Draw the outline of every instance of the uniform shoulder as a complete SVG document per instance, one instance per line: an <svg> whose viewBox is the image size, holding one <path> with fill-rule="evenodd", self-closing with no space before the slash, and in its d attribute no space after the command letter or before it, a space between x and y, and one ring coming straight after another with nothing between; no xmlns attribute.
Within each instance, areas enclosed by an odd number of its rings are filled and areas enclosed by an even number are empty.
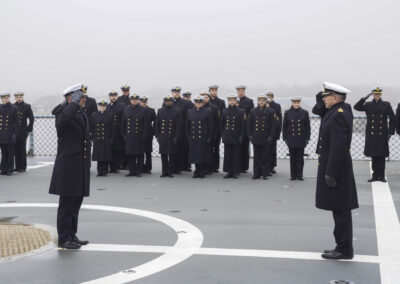
<svg viewBox="0 0 400 284"><path fill-rule="evenodd" d="M62 103L61 103L55 107L52 111L52 114L55 115L59 113L67 104L68 103L64 102Z"/></svg>

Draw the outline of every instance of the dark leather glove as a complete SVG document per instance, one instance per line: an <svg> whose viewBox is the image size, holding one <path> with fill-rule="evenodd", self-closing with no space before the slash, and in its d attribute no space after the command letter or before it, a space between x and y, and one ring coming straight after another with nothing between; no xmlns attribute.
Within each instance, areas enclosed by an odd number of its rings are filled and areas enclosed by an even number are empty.
<svg viewBox="0 0 400 284"><path fill-rule="evenodd" d="M272 142L272 138L270 135L267 139L267 142L268 144Z"/></svg>
<svg viewBox="0 0 400 284"><path fill-rule="evenodd" d="M178 142L178 138L176 137L175 136L172 140L172 142L174 145Z"/></svg>
<svg viewBox="0 0 400 284"><path fill-rule="evenodd" d="M392 135L389 133L387 136L387 141L389 141Z"/></svg>
<svg viewBox="0 0 400 284"><path fill-rule="evenodd" d="M327 175L325 175L325 181L328 187L336 187L337 184L335 178L331 177Z"/></svg>
<svg viewBox="0 0 400 284"><path fill-rule="evenodd" d="M319 104L317 103L322 103L322 93L324 92L321 91L317 93L316 96L316 103Z"/></svg>
<svg viewBox="0 0 400 284"><path fill-rule="evenodd" d="M79 90L74 92L71 95L71 102L74 103L79 104L80 101L83 96L83 92Z"/></svg>
<svg viewBox="0 0 400 284"><path fill-rule="evenodd" d="M253 137L251 136L249 136L249 141L252 142L253 141Z"/></svg>
<svg viewBox="0 0 400 284"><path fill-rule="evenodd" d="M365 100L367 100L372 94L372 92L367 95L362 98Z"/></svg>
<svg viewBox="0 0 400 284"><path fill-rule="evenodd" d="M241 145L243 141L243 137L241 136L239 136L239 142Z"/></svg>

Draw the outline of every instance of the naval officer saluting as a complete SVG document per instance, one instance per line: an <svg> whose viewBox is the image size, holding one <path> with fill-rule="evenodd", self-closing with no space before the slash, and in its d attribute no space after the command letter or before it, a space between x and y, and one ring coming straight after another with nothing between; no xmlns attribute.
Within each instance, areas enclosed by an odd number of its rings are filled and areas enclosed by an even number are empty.
<svg viewBox="0 0 400 284"><path fill-rule="evenodd" d="M336 243L335 249L323 251L322 258L329 259L352 259L354 255L353 246L353 231L351 210L359 207L350 150L352 138L352 133L353 119L344 102L345 96L351 92L348 89L336 84L325 82L324 85L323 100L328 110L322 119L319 138L319 157L316 194L316 207L325 210L332 211L335 225L334 230L334 235Z"/></svg>
<svg viewBox="0 0 400 284"><path fill-rule="evenodd" d="M88 119L83 109L86 103L85 88L83 84L78 84L67 88L64 92L65 102L54 109L53 113L56 117L56 127L58 140L57 153L52 175L49 192L51 194L60 195L57 216L58 246L62 248L71 249L78 249L83 245L88 244L88 241L82 241L77 237L78 219L79 211L84 197L89 196L90 182L91 148Z"/></svg>

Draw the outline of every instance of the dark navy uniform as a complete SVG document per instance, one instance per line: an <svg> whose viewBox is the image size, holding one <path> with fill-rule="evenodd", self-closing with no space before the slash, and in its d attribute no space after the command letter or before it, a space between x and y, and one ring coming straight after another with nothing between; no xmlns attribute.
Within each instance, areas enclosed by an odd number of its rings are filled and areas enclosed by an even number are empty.
<svg viewBox="0 0 400 284"><path fill-rule="evenodd" d="M183 150L179 148L178 142L183 132L183 121L181 116L181 112L176 108L172 106L165 106L158 110L155 125L155 135L159 144L159 153L161 154L162 168L162 172L161 177L169 176L172 177L175 169L176 164L177 154Z"/></svg>
<svg viewBox="0 0 400 284"><path fill-rule="evenodd" d="M241 144L240 143L241 153L241 172L246 172L249 168L249 158L250 154L249 141L247 137L245 135ZM245 96L239 99L239 108L243 110L245 115L245 121L248 116L250 112L250 110L255 107L254 106L253 100Z"/></svg>
<svg viewBox="0 0 400 284"><path fill-rule="evenodd" d="M56 107L53 111L56 117L56 126L58 142L57 152L50 184L49 193L60 196L57 218L58 241L59 245L65 242L77 240L78 217L83 198L89 196L90 188L91 145L88 119L85 113L78 104L79 100L75 102L64 103ZM66 95L71 94L74 100L74 94L79 86L74 86L65 91Z"/></svg>
<svg viewBox="0 0 400 284"><path fill-rule="evenodd" d="M221 125L220 130L222 141L224 144L224 152L223 171L228 173L225 177L237 177L241 171L241 144L245 135L245 130L244 111L237 107L228 106L227 108L222 111L221 118Z"/></svg>
<svg viewBox="0 0 400 284"><path fill-rule="evenodd" d="M100 111L92 114L91 127L92 138L93 144L93 149L92 160L97 162L97 166L98 176L106 176L108 171L108 166L112 161L112 140L114 136L114 127L113 114L109 111L100 112ZM105 101L103 105L106 105Z"/></svg>
<svg viewBox="0 0 400 284"><path fill-rule="evenodd" d="M130 106L130 102L129 95L125 96L127 95L121 95L120 97L119 95L117 102L125 105L126 106Z"/></svg>
<svg viewBox="0 0 400 284"><path fill-rule="evenodd" d="M218 123L216 127L218 128L218 131L217 136L214 143L214 158L215 172L219 172L218 171L220 167L220 149L221 139L221 135L219 131L219 125L220 123L218 118ZM219 111L219 119L222 112L222 110L226 108L226 106L225 101L217 97L213 98L212 96L210 99L210 103L211 103L217 106Z"/></svg>
<svg viewBox="0 0 400 284"><path fill-rule="evenodd" d="M31 105L24 102L19 103L13 103L18 109L18 114L20 121L20 127L17 136L15 148L15 171L25 171L27 166L26 147L26 141L29 133L33 131L34 118L32 110ZM27 120L30 120L28 125Z"/></svg>
<svg viewBox="0 0 400 284"><path fill-rule="evenodd" d="M252 143L254 152L253 165L253 178L255 179L263 176L264 179L266 179L270 169L269 168L270 163L269 160L269 148L271 143L275 137L276 131L275 112L270 108L266 107L262 108L256 107L251 110L248 118L247 119L247 134L249 139Z"/></svg>
<svg viewBox="0 0 400 284"><path fill-rule="evenodd" d="M332 211L335 223L334 236L337 244L334 250L351 258L353 254L352 237L352 223L351 210L359 207L358 203L356 187L353 170L352 161L350 150L351 146L352 136L353 119L351 113L346 110L345 102L340 102L330 108L322 119L322 124L320 134L319 152L316 197L316 207L320 209ZM327 185L327 176L335 179L335 184Z"/></svg>
<svg viewBox="0 0 400 284"><path fill-rule="evenodd" d="M122 131L125 141L125 153L128 158L128 165L129 173L127 176L136 176L140 177L142 172L143 166L143 155L145 151L145 143L146 139L150 136L151 131L149 122L150 118L148 111L143 107L139 105L132 105L125 108L122 119Z"/></svg>
<svg viewBox="0 0 400 284"><path fill-rule="evenodd" d="M207 166L207 174L211 174L214 172L218 172L219 166L219 162L217 165L216 161L217 151L218 153L218 158L219 156L219 145L216 143L219 136L220 136L219 131L219 125L220 113L219 109L216 105L209 103L204 105L204 107L212 112L214 133L212 134L211 145L212 159L211 163Z"/></svg>
<svg viewBox="0 0 400 284"><path fill-rule="evenodd" d="M90 125L92 124L92 114L98 111L98 109L97 104L95 99L90 97L86 96L87 100L86 98L85 106L83 109L83 110L86 114L88 118ZM92 132L91 135L93 134Z"/></svg>
<svg viewBox="0 0 400 284"><path fill-rule="evenodd" d="M394 135L396 124L395 116L392 108L390 102L386 102L381 99L379 101L373 100L370 102L366 102L366 98L362 98L354 105L354 109L358 111L364 111L367 116L367 122L365 136L365 143L364 154L367 156L372 158L372 168L373 172L371 181L378 180L385 181L385 158L389 156L389 140L391 135Z"/></svg>
<svg viewBox="0 0 400 284"><path fill-rule="evenodd" d="M18 108L14 105L10 103L5 104L0 104L0 144L1 154L0 173L3 175L11 175L14 170L14 162L13 164L15 146L17 138L17 134L19 133L20 121L18 114Z"/></svg>
<svg viewBox="0 0 400 284"><path fill-rule="evenodd" d="M212 161L211 143L214 133L213 112L204 107L198 108L200 109L195 108L188 110L187 114L186 129L186 135L188 139L189 145L189 163L195 163L195 169L193 177L205 178L204 177L207 171L207 164L211 163Z"/></svg>
<svg viewBox="0 0 400 284"><path fill-rule="evenodd" d="M156 118L156 113L154 109L148 106L144 108L148 111L149 120L149 124L150 134L145 142L145 152L144 156L145 160L143 168L143 172L146 173L151 173L152 167L152 158L153 144L154 130L154 126Z"/></svg>
<svg viewBox="0 0 400 284"><path fill-rule="evenodd" d="M285 111L283 121L283 126L282 130L283 138L289 149L290 159L290 166L291 178L292 180L296 179L303 180L304 156L304 150L307 145L310 138L310 134L311 132L309 115L308 111L301 108L296 109L292 107L290 109Z"/></svg>
<svg viewBox="0 0 400 284"><path fill-rule="evenodd" d="M108 103L106 110L112 114L113 120L113 128L114 128L111 147L112 153L112 160L110 163L110 172L118 172L121 166L122 159L124 148L124 142L122 132L122 115L124 110L126 106L123 104L117 102L115 103Z"/></svg>
<svg viewBox="0 0 400 284"><path fill-rule="evenodd" d="M270 146L270 157L269 162L270 160L270 164L269 166L272 173L276 173L274 169L277 165L277 142L280 138L282 126L282 112L281 105L275 102L276 101L272 101L269 103L269 107L275 111L276 117L277 122L276 133L274 136L274 139Z"/></svg>

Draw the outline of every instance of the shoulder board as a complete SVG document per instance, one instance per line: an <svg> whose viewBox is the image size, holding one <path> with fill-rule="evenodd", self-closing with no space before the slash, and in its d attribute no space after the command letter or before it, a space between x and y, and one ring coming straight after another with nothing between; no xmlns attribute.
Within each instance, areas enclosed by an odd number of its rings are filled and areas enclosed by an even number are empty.
<svg viewBox="0 0 400 284"><path fill-rule="evenodd" d="M343 112L343 110L344 109L340 108L339 107L338 112Z"/></svg>

